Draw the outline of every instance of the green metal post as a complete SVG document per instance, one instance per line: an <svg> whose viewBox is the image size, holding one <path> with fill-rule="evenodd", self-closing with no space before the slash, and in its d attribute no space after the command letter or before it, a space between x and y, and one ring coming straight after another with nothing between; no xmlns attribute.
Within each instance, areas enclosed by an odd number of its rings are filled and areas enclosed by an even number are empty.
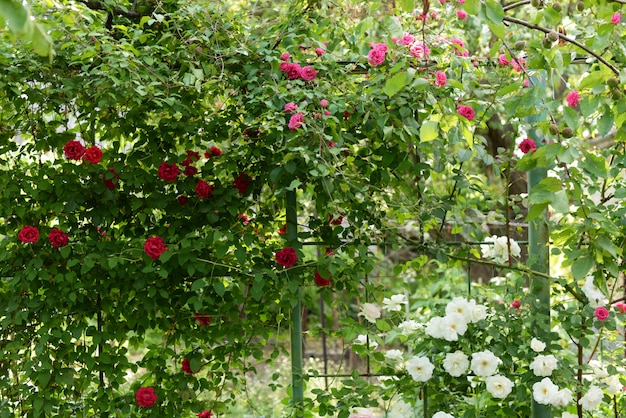
<svg viewBox="0 0 626 418"><path fill-rule="evenodd" d="M298 286L297 295L298 300L292 311L291 340L292 391L292 396L293 402L296 408L296 418L301 418L304 416L303 405L304 394L303 393L303 363L302 340L302 305L300 291ZM296 190L286 191L286 202L287 240L292 245L297 242L297 209Z"/></svg>
<svg viewBox="0 0 626 418"><path fill-rule="evenodd" d="M530 294L532 298L531 313L533 320L532 328L535 332L537 338L546 341L546 336L550 328L550 281L546 278L531 274L530 281ZM533 271L549 274L549 235L545 213L529 223L528 236L528 256L529 266ZM541 115L534 115L527 118L531 128L528 132L530 138L534 140L538 147L542 146L543 137L540 131L533 126L541 119ZM542 179L546 178L547 173L546 169L538 168L528 172L528 194ZM532 399L532 418L552 418L550 406L537 403ZM545 75L540 79L532 76L532 80L536 87L545 89Z"/></svg>

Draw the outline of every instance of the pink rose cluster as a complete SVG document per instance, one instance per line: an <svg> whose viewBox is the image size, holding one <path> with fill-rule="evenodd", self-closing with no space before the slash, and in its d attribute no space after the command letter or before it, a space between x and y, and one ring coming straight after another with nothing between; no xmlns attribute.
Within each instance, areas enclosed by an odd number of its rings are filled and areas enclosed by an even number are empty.
<svg viewBox="0 0 626 418"><path fill-rule="evenodd" d="M534 152L537 148L535 141L530 138L526 138L520 143L519 148L524 154L526 154L530 152Z"/></svg>
<svg viewBox="0 0 626 418"><path fill-rule="evenodd" d="M566 97L566 101L569 107L575 107L579 104L580 96L578 92L573 90L568 93Z"/></svg>
<svg viewBox="0 0 626 418"><path fill-rule="evenodd" d="M474 120L475 116L475 112L473 108L469 106L465 105L458 105L457 108L458 113L465 118L470 121Z"/></svg>
<svg viewBox="0 0 626 418"><path fill-rule="evenodd" d="M526 60L523 56L519 56L510 60L507 58L505 54L500 54L498 58L498 64L501 66L508 66L510 65L515 72L522 72L525 67Z"/></svg>
<svg viewBox="0 0 626 418"><path fill-rule="evenodd" d="M314 80L317 76L317 71L313 67L309 65L302 67L297 63L282 61L279 68L286 75L288 79L293 80L301 79L307 81Z"/></svg>
<svg viewBox="0 0 626 418"><path fill-rule="evenodd" d="M379 43L373 44L372 42L371 47L372 49L368 53L368 63L372 66L378 66L382 64L385 60L388 49L387 45L384 43Z"/></svg>

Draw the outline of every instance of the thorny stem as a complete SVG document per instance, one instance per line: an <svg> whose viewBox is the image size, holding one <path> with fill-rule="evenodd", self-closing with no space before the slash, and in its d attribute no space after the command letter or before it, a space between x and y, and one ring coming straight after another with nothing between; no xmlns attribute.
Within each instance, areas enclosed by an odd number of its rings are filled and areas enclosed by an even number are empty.
<svg viewBox="0 0 626 418"><path fill-rule="evenodd" d="M527 22L523 20L512 17L505 16L502 20L524 26L528 28L538 30L547 34L553 32L557 33L560 39L572 44L583 50L593 56L603 64L609 68L612 72L618 76L620 74L618 69L601 56L583 44L565 35L551 30L542 26Z"/></svg>

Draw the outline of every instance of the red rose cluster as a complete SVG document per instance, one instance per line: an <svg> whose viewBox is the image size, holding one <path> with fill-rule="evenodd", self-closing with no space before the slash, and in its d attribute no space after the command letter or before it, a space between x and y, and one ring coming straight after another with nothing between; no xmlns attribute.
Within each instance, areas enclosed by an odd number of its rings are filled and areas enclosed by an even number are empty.
<svg viewBox="0 0 626 418"><path fill-rule="evenodd" d="M82 143L77 140L71 140L66 143L63 149L65 156L71 160L80 160L87 161L92 164L96 164L100 162L102 158L102 152L100 148L96 146L92 146L86 149Z"/></svg>
<svg viewBox="0 0 626 418"><path fill-rule="evenodd" d="M68 245L69 240L69 236L62 231L63 230L57 228L53 228L48 235L48 239L50 243L53 247L58 248ZM32 226L24 226L18 233L18 238L21 242L26 243L36 243L39 238L39 232L37 228Z"/></svg>

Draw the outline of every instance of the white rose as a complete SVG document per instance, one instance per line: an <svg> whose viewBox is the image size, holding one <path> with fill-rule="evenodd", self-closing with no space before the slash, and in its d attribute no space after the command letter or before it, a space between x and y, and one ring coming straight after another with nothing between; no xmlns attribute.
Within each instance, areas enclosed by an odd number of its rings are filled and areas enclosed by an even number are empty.
<svg viewBox="0 0 626 418"><path fill-rule="evenodd" d="M604 395L603 391L599 387L595 386L591 386L585 395L577 402L581 405L583 410L590 411L595 409L602 402Z"/></svg>
<svg viewBox="0 0 626 418"><path fill-rule="evenodd" d="M495 398L504 398L510 394L513 386L513 382L506 377L501 375L494 375L486 378L485 382L487 391Z"/></svg>
<svg viewBox="0 0 626 418"><path fill-rule="evenodd" d="M412 414L412 408L410 404L402 400L398 400L400 401L396 402L389 412L386 418L406 418Z"/></svg>
<svg viewBox="0 0 626 418"><path fill-rule="evenodd" d="M378 307L373 304L369 303L364 303L361 307L361 313L359 313L359 316L364 316L366 320L372 323L376 323L376 320L381 317L381 313Z"/></svg>
<svg viewBox="0 0 626 418"><path fill-rule="evenodd" d="M402 294L391 295L391 298L383 298L383 309L390 312L393 311L401 311L403 305L407 305L408 303L406 296Z"/></svg>
<svg viewBox="0 0 626 418"><path fill-rule="evenodd" d="M454 416L450 414L443 412L440 412L442 411L436 413L431 417L434 418L454 418Z"/></svg>
<svg viewBox="0 0 626 418"><path fill-rule="evenodd" d="M452 313L446 315L443 319L442 328L443 338L448 341L457 341L459 335L464 335L467 329L467 323L463 315L456 313Z"/></svg>
<svg viewBox="0 0 626 418"><path fill-rule="evenodd" d="M468 309L470 314L470 318L469 322L474 323L478 322L483 319L487 318L487 307L483 305L477 304L475 300L471 299L468 304Z"/></svg>
<svg viewBox="0 0 626 418"><path fill-rule="evenodd" d="M426 334L434 338L443 338L443 329L444 317L434 317L429 320L426 326L425 331Z"/></svg>
<svg viewBox="0 0 626 418"><path fill-rule="evenodd" d="M443 362L443 367L445 371L449 374L454 377L458 377L466 373L469 366L469 358L462 351L458 350L453 353L448 353L445 358Z"/></svg>
<svg viewBox="0 0 626 418"><path fill-rule="evenodd" d="M568 388L563 388L565 389L560 389L555 395L553 398L551 405L558 408L559 407L564 407L568 405L573 400L572 393Z"/></svg>
<svg viewBox="0 0 626 418"><path fill-rule="evenodd" d="M419 357L415 356L408 361L406 365L406 369L413 379L418 382L425 382L429 380L432 376L434 368L433 364L425 357Z"/></svg>
<svg viewBox="0 0 626 418"><path fill-rule="evenodd" d="M461 297L454 297L446 306L445 310L446 314L450 314L455 313L460 314L464 317L466 322L470 322L471 318L469 310L469 303L465 298Z"/></svg>
<svg viewBox="0 0 626 418"><path fill-rule="evenodd" d="M366 335L362 334L357 336L357 337L353 342L353 344L360 345L364 345L368 344L368 338ZM370 340L369 341L369 349L370 347L373 351L374 350L378 347L378 343L376 341Z"/></svg>
<svg viewBox="0 0 626 418"><path fill-rule="evenodd" d="M546 346L546 344L536 338L532 338L530 346L533 351L537 352L541 352L545 350Z"/></svg>
<svg viewBox="0 0 626 418"><path fill-rule="evenodd" d="M563 412L561 418L578 418L578 416L577 414L573 414L568 412Z"/></svg>
<svg viewBox="0 0 626 418"><path fill-rule="evenodd" d="M471 368L475 375L480 376L491 376L496 372L500 359L496 356L489 350L486 350L482 352L472 353Z"/></svg>
<svg viewBox="0 0 626 418"><path fill-rule="evenodd" d="M546 376L542 381L538 382L533 385L533 397L536 402L545 405L549 405L553 403L553 399L557 396L558 391L558 387Z"/></svg>
<svg viewBox="0 0 626 418"><path fill-rule="evenodd" d="M418 328L419 330L420 325L417 321L410 319L404 321L398 325L398 329L400 330L403 335L408 335L415 332Z"/></svg>
<svg viewBox="0 0 626 418"><path fill-rule="evenodd" d="M605 296L600 290L594 283L594 277L590 275L585 278L585 284L581 288L581 289L587 298L591 307L597 307L603 305L605 305L607 301Z"/></svg>
<svg viewBox="0 0 626 418"><path fill-rule="evenodd" d="M557 358L553 355L537 355L533 361L529 365L530 369L532 369L535 376L550 376L557 367Z"/></svg>
<svg viewBox="0 0 626 418"><path fill-rule="evenodd" d="M607 387L607 392L611 395L615 395L623 390L623 386L619 379L620 378L616 375L612 375L602 379L602 383L604 383Z"/></svg>
<svg viewBox="0 0 626 418"><path fill-rule="evenodd" d="M397 363L403 360L403 353L401 350L393 349L391 350L387 350L384 355L386 360L387 360L393 363Z"/></svg>

